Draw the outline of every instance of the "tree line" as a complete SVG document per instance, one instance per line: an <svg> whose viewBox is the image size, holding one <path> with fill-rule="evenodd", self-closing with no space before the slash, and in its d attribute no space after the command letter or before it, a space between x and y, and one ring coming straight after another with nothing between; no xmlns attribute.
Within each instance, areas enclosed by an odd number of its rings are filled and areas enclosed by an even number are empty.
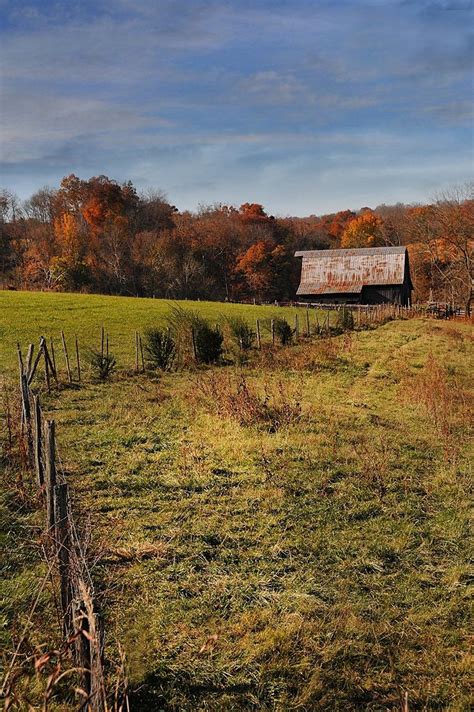
<svg viewBox="0 0 474 712"><path fill-rule="evenodd" d="M196 212L180 211L159 192L139 194L131 182L121 183L100 175L85 181L71 174L62 180L58 188L43 187L23 202L8 190L0 190L0 283L3 288L74 291L187 299L283 301L293 299L299 279L300 262L294 258L295 250L404 245L409 249L416 299L446 301L470 305L473 278L474 195L472 185L451 190L428 205L380 205L374 209L344 210L329 215L301 217L273 217L258 203L246 203L238 207L219 204L200 207Z"/></svg>

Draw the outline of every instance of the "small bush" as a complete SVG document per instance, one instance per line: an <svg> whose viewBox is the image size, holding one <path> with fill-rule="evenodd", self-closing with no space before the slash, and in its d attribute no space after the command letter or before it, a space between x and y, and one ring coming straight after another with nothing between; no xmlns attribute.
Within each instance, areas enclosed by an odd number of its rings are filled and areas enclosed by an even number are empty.
<svg viewBox="0 0 474 712"><path fill-rule="evenodd" d="M176 357L176 344L171 334L170 330L155 328L150 328L145 333L145 351L148 362L152 368L159 369L163 371L170 371L173 367Z"/></svg>
<svg viewBox="0 0 474 712"><path fill-rule="evenodd" d="M235 345L240 349L244 351L251 349L254 344L256 336L255 332L253 330L243 318L239 317L227 317L226 322L232 339Z"/></svg>
<svg viewBox="0 0 474 712"><path fill-rule="evenodd" d="M282 345L287 345L292 343L293 339L293 333L292 329L290 325L285 319L281 318L274 319L274 327L275 335L278 339Z"/></svg>
<svg viewBox="0 0 474 712"><path fill-rule="evenodd" d="M202 363L215 363L220 360L223 350L223 335L218 326L213 326L197 312L185 309L179 306L173 306L167 319L171 332L176 345L177 355L182 366L193 361L193 345L195 350L196 360Z"/></svg>
<svg viewBox="0 0 474 712"><path fill-rule="evenodd" d="M344 306L342 309L337 312L336 328L344 331L353 330L354 328L354 319L352 311Z"/></svg>
<svg viewBox="0 0 474 712"><path fill-rule="evenodd" d="M116 369L116 358L111 354L102 354L100 351L90 350L88 356L89 364L94 377L101 382L108 380Z"/></svg>
<svg viewBox="0 0 474 712"><path fill-rule="evenodd" d="M219 416L231 418L243 426L264 425L271 434L295 422L300 419L302 410L301 405L301 391L289 390L281 380L275 384L266 383L262 394L257 391L243 374L238 379L234 379L227 375L213 373L208 377L201 380L198 385L200 392Z"/></svg>
<svg viewBox="0 0 474 712"><path fill-rule="evenodd" d="M208 364L218 362L222 356L223 348L223 335L221 331L217 326L213 327L205 320L200 318L193 325L195 342L196 356L197 361Z"/></svg>

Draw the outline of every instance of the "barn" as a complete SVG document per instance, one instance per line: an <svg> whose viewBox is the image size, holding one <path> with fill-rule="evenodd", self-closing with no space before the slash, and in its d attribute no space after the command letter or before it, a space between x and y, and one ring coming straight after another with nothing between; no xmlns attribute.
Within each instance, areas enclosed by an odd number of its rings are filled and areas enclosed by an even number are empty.
<svg viewBox="0 0 474 712"><path fill-rule="evenodd" d="M297 251L295 257L302 257L301 280L296 294L303 300L324 303L355 303L368 304L393 303L408 306L411 302L412 283L410 275L408 253L406 247L378 247L373 248Z"/></svg>

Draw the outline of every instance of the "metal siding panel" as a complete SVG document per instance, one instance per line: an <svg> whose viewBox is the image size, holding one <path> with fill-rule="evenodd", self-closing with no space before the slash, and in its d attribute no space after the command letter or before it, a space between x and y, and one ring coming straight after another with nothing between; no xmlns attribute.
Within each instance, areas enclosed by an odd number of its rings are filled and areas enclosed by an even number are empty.
<svg viewBox="0 0 474 712"><path fill-rule="evenodd" d="M400 285L404 283L406 277L407 267L405 259L406 255L406 248L371 248L356 250L330 250L301 252L295 254L303 257L302 264L301 279L297 294L302 295L360 293L364 286L385 287Z"/></svg>

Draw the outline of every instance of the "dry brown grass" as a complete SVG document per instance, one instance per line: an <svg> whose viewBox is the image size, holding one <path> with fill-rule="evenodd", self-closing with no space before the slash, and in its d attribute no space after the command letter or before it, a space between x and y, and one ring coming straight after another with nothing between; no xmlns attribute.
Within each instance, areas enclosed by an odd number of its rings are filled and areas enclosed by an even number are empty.
<svg viewBox="0 0 474 712"><path fill-rule="evenodd" d="M301 417L302 411L301 401L302 395L302 388L292 386L279 379L275 384L265 379L259 391L250 382L246 375L242 373L237 377L222 373L210 373L200 377L197 383L197 391L205 401L219 416L231 418L243 426L263 425L271 432L275 432L280 429L298 421Z"/></svg>
<svg viewBox="0 0 474 712"><path fill-rule="evenodd" d="M258 355L259 366L263 368L278 369L284 368L299 371L309 371L316 372L336 368L345 360L350 358L354 349L355 335L348 331L340 338L333 337L321 339L311 342L301 342L294 346L276 349L264 348Z"/></svg>
<svg viewBox="0 0 474 712"><path fill-rule="evenodd" d="M406 376L401 380L401 392L407 401L420 408L429 418L433 424L439 436L445 440L449 440L455 436L457 428L468 422L471 411L470 397L458 378L449 375L448 371L434 355L430 353L422 370L417 374Z"/></svg>

